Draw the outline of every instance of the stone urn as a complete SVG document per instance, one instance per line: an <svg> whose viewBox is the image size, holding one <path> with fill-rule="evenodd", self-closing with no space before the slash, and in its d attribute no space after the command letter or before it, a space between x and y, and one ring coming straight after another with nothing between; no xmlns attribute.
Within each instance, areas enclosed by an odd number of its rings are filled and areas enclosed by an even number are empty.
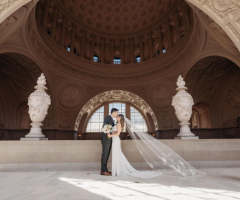
<svg viewBox="0 0 240 200"><path fill-rule="evenodd" d="M190 125L189 121L191 117L192 113L192 107L194 104L192 96L186 91L187 89L187 87L185 87L185 82L181 76L182 75L180 75L177 81L177 86L179 87L175 90L177 90L177 94L173 97L172 104L172 106L174 106L176 116L180 122L180 132L177 136L177 138L182 139L188 139L186 138L193 139L198 139L191 131L189 125Z"/></svg>
<svg viewBox="0 0 240 200"><path fill-rule="evenodd" d="M50 97L46 92L47 88L45 87L46 83L46 79L43 73L42 73L37 82L37 86L33 87L36 89L33 93L31 93L28 99L28 103L29 109L28 113L29 113L31 121L32 121L31 126L32 126L29 133L24 137L27 138L37 138L41 139L45 138L46 139L42 132L41 126L43 125L42 122L45 118L48 112L48 109L51 103Z"/></svg>

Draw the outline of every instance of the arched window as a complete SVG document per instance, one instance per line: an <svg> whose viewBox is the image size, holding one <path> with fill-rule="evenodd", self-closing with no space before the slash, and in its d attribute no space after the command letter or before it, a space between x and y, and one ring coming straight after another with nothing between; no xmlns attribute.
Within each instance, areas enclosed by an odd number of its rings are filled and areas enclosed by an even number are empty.
<svg viewBox="0 0 240 200"><path fill-rule="evenodd" d="M96 55L94 55L93 60L95 62L99 62L99 57Z"/></svg>
<svg viewBox="0 0 240 200"><path fill-rule="evenodd" d="M103 106L96 111L95 112L91 117L87 125L86 133L87 132L100 132L103 124L104 118L104 116L110 115L111 114L111 110L112 108L116 108L119 110L119 114L123 114L123 115L131 120L133 124L135 124L138 129L144 132L147 132L148 130L147 125L145 119L142 114L129 103L113 102L114 103L109 103L105 104L105 110ZM125 126L123 132L126 132L126 128Z"/></svg>
<svg viewBox="0 0 240 200"><path fill-rule="evenodd" d="M141 61L141 57L139 56L138 55L135 59L135 62L138 63Z"/></svg>
<svg viewBox="0 0 240 200"><path fill-rule="evenodd" d="M126 118L126 104L124 103L110 103L109 106L109 114L111 114L111 109L113 108L117 108L119 110L119 114L123 114ZM126 128L124 125L124 129L123 132L126 132ZM114 120L116 120L115 118Z"/></svg>
<svg viewBox="0 0 240 200"><path fill-rule="evenodd" d="M117 57L116 56L113 60L113 64L121 64L121 58Z"/></svg>
<svg viewBox="0 0 240 200"><path fill-rule="evenodd" d="M109 106L109 114L111 114L111 109L113 108L117 108L119 110L119 114L123 114L125 117L126 113L126 104L124 103L110 103Z"/></svg>
<svg viewBox="0 0 240 200"><path fill-rule="evenodd" d="M131 122L140 130L144 132L147 132L147 126L145 120L140 112L133 107L131 105L130 110L130 114Z"/></svg>
<svg viewBox="0 0 240 200"><path fill-rule="evenodd" d="M163 53L166 53L166 50L163 46Z"/></svg>
<svg viewBox="0 0 240 200"><path fill-rule="evenodd" d="M87 128L87 132L100 132L101 129L103 124L104 116L104 106L103 106L97 110L92 116L88 123Z"/></svg>
<svg viewBox="0 0 240 200"><path fill-rule="evenodd" d="M71 49L70 50L70 46L69 47L68 45L67 50L69 53Z"/></svg>

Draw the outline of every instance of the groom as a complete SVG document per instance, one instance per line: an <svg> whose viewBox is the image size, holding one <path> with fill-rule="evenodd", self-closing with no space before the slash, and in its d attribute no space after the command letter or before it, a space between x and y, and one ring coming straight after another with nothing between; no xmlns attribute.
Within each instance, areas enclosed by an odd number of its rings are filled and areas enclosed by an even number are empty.
<svg viewBox="0 0 240 200"><path fill-rule="evenodd" d="M111 172L109 172L107 168L107 164L109 156L111 150L112 142L112 138L108 139L108 138L107 134L103 133L102 133L101 137L102 149L101 168L101 173L99 174L107 176L111 176ZM112 127L115 126L113 118L116 118L118 116L118 112L119 110L115 108L112 108L111 113L111 115L107 116L104 120L104 121L103 125L110 124Z"/></svg>

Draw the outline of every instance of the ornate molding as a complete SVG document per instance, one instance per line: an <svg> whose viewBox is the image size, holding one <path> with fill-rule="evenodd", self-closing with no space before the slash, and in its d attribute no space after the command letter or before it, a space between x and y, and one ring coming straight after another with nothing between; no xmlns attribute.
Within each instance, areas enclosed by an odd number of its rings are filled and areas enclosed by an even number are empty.
<svg viewBox="0 0 240 200"><path fill-rule="evenodd" d="M153 111L149 105L143 99L136 95L130 92L119 90L113 90L105 92L99 94L88 101L83 107L79 113L75 123L75 130L78 130L79 124L84 114L87 113L88 117L94 110L105 102L118 101L128 102L132 104L142 111L142 112L145 116L147 119L147 114L148 112L151 116L153 120L155 128L155 130L158 130L158 124L157 119Z"/></svg>
<svg viewBox="0 0 240 200"><path fill-rule="evenodd" d="M82 100L84 95L83 96L83 91L78 84L74 83L67 83L62 86L61 87L58 93L58 99L60 103L64 108L71 109L76 107L80 104Z"/></svg>
<svg viewBox="0 0 240 200"><path fill-rule="evenodd" d="M192 4L204 12L216 22L226 33L231 39L236 46L237 46L238 50L240 50L240 28L238 24L237 24L239 20L239 16L238 15L240 11L240 4L239 0L206 0L202 1L196 0L185 0L188 2Z"/></svg>
<svg viewBox="0 0 240 200"><path fill-rule="evenodd" d="M194 29L194 33L191 37L191 40L183 51L174 60L163 66L154 68L151 72L150 69L147 73L145 70L142 74L130 75L127 76L126 74L118 76L103 75L102 73L93 72L93 71L89 72L84 69L79 68L79 66L72 66L67 62L55 55L53 51L51 51L43 41L40 36L37 29L35 21L35 13L36 12L32 11L29 17L28 22L28 29L29 37L31 41L33 46L36 50L40 56L41 56L45 59L47 63L49 63L55 72L60 73L60 72L69 75L74 78L88 82L96 82L118 84L141 83L146 81L159 79L159 77L167 75L170 71L174 71L179 70L188 62L190 57L191 57L198 51L201 44L201 40L202 32L201 25L197 19ZM81 62L85 62L82 59Z"/></svg>
<svg viewBox="0 0 240 200"><path fill-rule="evenodd" d="M20 8L26 4L32 1L33 5L39 1L37 0L0 0L0 24L11 15Z"/></svg>
<svg viewBox="0 0 240 200"><path fill-rule="evenodd" d="M171 106L171 92L170 88L162 84L157 84L151 89L150 96L151 100L155 106L159 107L157 108L165 109Z"/></svg>

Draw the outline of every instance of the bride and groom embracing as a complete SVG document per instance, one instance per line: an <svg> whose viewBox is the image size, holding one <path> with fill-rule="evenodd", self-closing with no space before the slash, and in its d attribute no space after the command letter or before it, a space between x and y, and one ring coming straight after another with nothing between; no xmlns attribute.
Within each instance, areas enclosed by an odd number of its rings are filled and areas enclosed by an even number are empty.
<svg viewBox="0 0 240 200"><path fill-rule="evenodd" d="M170 168L175 172L183 176L187 176L206 175L200 171L198 171L171 149L159 140L153 137L149 134L141 131L128 119L124 117L124 115L118 113L119 109L113 108L112 107L111 114L104 119L101 138L102 147L101 170L101 175L110 176L115 176L128 175L140 178L151 178L159 176L166 172L166 167ZM119 137L120 134L123 130L125 125L127 131L138 150L145 160L148 165L152 170L144 171L139 171L132 167L126 158L121 149L121 141ZM112 172L108 171L107 164L111 149L112 147ZM117 122L115 125L113 117L116 118Z"/></svg>

